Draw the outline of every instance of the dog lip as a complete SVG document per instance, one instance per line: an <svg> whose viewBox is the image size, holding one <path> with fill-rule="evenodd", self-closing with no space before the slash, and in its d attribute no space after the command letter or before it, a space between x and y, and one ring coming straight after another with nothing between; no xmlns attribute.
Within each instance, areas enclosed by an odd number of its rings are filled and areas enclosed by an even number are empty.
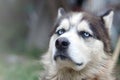
<svg viewBox="0 0 120 80"><path fill-rule="evenodd" d="M78 66L82 66L83 64L83 62L79 63L74 62L70 57L63 54L56 54L54 57L54 59L56 62L59 57L62 61L63 60L68 59L69 60L74 63L74 64Z"/></svg>
<svg viewBox="0 0 120 80"><path fill-rule="evenodd" d="M59 58L62 60L68 59L68 57L62 54L58 55L56 55L54 56L54 60L58 60L56 59Z"/></svg>
<svg viewBox="0 0 120 80"><path fill-rule="evenodd" d="M75 63L76 65L81 66L83 65L83 62L79 63Z"/></svg>

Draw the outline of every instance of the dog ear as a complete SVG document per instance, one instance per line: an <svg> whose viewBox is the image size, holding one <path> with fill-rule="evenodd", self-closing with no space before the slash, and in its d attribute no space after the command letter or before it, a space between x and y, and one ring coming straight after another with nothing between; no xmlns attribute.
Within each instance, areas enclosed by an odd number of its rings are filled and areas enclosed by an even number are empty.
<svg viewBox="0 0 120 80"><path fill-rule="evenodd" d="M108 29L108 32L110 32L113 20L113 16L114 14L113 10L111 10L107 11L104 15L101 16L106 28Z"/></svg>
<svg viewBox="0 0 120 80"><path fill-rule="evenodd" d="M59 8L58 11L57 19L58 18L59 18L65 14L66 13L64 9L63 8Z"/></svg>

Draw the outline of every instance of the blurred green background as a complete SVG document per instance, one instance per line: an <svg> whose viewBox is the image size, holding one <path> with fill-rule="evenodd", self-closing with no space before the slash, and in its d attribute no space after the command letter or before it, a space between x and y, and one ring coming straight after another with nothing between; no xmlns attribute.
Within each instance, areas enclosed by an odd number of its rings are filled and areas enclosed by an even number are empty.
<svg viewBox="0 0 120 80"><path fill-rule="evenodd" d="M44 69L40 63L40 56L47 50L50 36L50 33L53 27L51 26L54 24L55 18L57 15L57 10L59 7L63 7L66 11L78 11L85 10L94 14L99 15L104 13L108 10L112 8L115 12L114 20L112 30L111 41L113 50L113 52L116 45L118 38L120 34L120 0L0 0L0 80L38 80L39 78L39 72ZM118 65L116 67L116 77L117 75L119 80L120 72L120 61L118 61Z"/></svg>

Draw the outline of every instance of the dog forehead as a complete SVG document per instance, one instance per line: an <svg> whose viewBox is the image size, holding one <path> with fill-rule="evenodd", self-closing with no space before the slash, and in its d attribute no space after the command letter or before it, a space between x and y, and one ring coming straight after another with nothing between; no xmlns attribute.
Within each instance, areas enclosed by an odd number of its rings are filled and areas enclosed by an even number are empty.
<svg viewBox="0 0 120 80"><path fill-rule="evenodd" d="M75 13L66 14L68 15L64 16L63 20L62 18L58 28L57 29L61 28L60 29L63 27L67 30L72 27L77 27L75 28L79 31L86 31L91 33L92 35L92 30L90 28L89 22L87 20L83 19L84 17L84 13L82 12L76 13L78 12L73 12Z"/></svg>
<svg viewBox="0 0 120 80"><path fill-rule="evenodd" d="M80 31L86 31L92 34L93 34L93 33L90 27L91 27L88 22L87 20L84 20L80 21L80 22L77 26L77 30Z"/></svg>
<svg viewBox="0 0 120 80"><path fill-rule="evenodd" d="M71 17L70 16L69 20L72 25L78 24L81 20L83 17L83 13L81 12L79 13L73 13Z"/></svg>
<svg viewBox="0 0 120 80"><path fill-rule="evenodd" d="M69 26L78 24L81 20L83 17L83 13L81 12L78 13L76 12L72 13L70 13L66 15L61 18L60 17L59 24L60 25L65 25L63 26L68 25L66 26L70 25Z"/></svg>
<svg viewBox="0 0 120 80"><path fill-rule="evenodd" d="M56 29L60 29L64 27L64 29L67 29L65 30L69 29L70 23L69 25L69 20L65 18L65 19L62 20L58 28Z"/></svg>

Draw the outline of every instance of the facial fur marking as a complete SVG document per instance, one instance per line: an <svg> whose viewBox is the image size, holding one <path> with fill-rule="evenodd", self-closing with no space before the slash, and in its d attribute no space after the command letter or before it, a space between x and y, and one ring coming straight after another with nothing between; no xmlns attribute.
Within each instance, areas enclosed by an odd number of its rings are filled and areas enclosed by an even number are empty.
<svg viewBox="0 0 120 80"><path fill-rule="evenodd" d="M105 25L101 19L101 17L95 16L85 13L84 12L84 16L83 19L87 21L89 25L91 30L92 30L94 38L95 38L103 42L104 46L104 48L105 52L109 52L110 54L111 50L110 47L111 49L110 43L110 39L108 31L105 26Z"/></svg>
<svg viewBox="0 0 120 80"><path fill-rule="evenodd" d="M71 16L70 19L70 23L73 25L78 24L82 18L82 13L77 13L73 14L75 16Z"/></svg>
<svg viewBox="0 0 120 80"><path fill-rule="evenodd" d="M91 30L89 25L88 24L90 23L86 22L88 21L82 20L79 24L77 28L78 32L85 31L86 32L90 32L88 33L93 34L93 32Z"/></svg>
<svg viewBox="0 0 120 80"><path fill-rule="evenodd" d="M66 30L68 30L70 26L69 24L70 24L68 20L69 19L63 19L59 24L57 28L57 30L64 28Z"/></svg>

